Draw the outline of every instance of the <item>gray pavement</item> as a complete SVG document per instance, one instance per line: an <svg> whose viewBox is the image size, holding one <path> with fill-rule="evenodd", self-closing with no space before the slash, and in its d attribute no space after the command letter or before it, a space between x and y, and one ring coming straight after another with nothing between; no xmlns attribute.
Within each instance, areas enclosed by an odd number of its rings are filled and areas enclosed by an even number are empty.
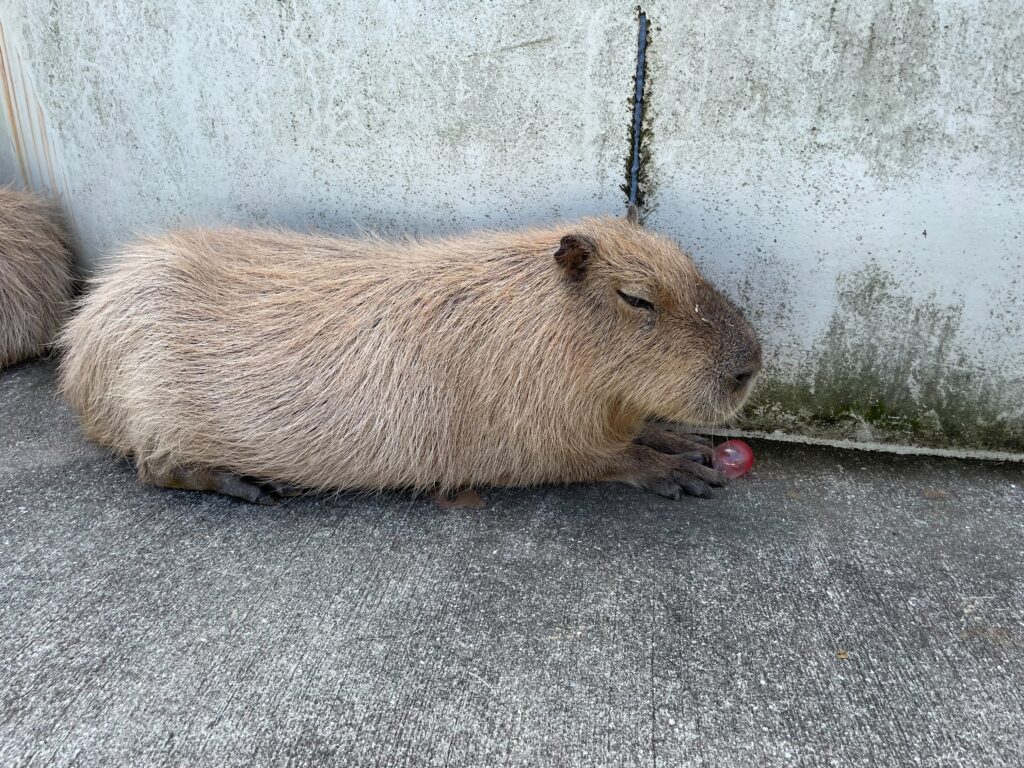
<svg viewBox="0 0 1024 768"><path fill-rule="evenodd" d="M1024 471L1020 465L902 457L758 443L756 472L708 501L671 502L616 486L487 491L488 509L445 511L402 495L298 499L270 509L205 495L139 488L128 465L85 443L53 388L54 365L43 361L0 372L0 766L144 766L325 765L382 766L731 766L826 765L1020 766L1024 758Z"/></svg>

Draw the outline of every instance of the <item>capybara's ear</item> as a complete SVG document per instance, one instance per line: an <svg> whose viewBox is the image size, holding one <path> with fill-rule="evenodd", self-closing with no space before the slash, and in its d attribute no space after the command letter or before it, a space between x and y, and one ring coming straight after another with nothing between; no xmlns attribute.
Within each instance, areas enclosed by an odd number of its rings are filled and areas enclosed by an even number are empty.
<svg viewBox="0 0 1024 768"><path fill-rule="evenodd" d="M593 240L581 235L571 234L561 237L560 245L554 255L555 260L562 268L571 280L578 281L582 279L585 273L587 263L597 250Z"/></svg>

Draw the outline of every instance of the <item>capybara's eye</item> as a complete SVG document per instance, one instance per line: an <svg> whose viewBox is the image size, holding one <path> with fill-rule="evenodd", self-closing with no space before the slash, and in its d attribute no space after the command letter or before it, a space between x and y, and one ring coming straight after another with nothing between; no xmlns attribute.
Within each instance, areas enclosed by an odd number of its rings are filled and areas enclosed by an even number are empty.
<svg viewBox="0 0 1024 768"><path fill-rule="evenodd" d="M654 305L648 300L628 294L620 290L618 294L626 303L633 307L652 312L655 310Z"/></svg>

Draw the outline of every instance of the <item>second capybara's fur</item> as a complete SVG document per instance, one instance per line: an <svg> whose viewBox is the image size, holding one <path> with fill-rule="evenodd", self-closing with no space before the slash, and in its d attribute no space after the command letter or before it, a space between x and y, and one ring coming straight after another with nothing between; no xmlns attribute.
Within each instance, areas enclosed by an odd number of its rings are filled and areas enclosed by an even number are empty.
<svg viewBox="0 0 1024 768"><path fill-rule="evenodd" d="M69 308L73 285L72 260L66 229L55 205L32 193L0 187L0 368L44 353L60 328Z"/></svg>
<svg viewBox="0 0 1024 768"><path fill-rule="evenodd" d="M476 235L431 241L334 238L277 231L213 230L170 234L131 245L107 265L64 333L61 387L91 438L136 461L141 480L159 485L221 491L257 501L281 482L309 489L440 489L618 480L679 499L682 492L701 493L721 478L701 461L702 446L651 424L655 420L709 424L728 418L743 404L762 361L754 330L676 245L625 220L598 217L552 228Z"/></svg>

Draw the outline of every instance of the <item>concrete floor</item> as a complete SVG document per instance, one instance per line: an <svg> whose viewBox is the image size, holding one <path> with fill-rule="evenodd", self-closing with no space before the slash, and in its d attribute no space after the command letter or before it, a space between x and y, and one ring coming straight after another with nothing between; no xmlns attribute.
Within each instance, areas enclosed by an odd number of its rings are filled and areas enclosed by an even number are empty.
<svg viewBox="0 0 1024 768"><path fill-rule="evenodd" d="M270 509L203 495L140 488L128 466L85 443L54 391L52 363L35 363L0 375L0 766L110 766L353 765L408 766L829 765L1020 766L1024 752L1024 473L1023 467L757 444L757 471L710 501L671 502L616 486L487 491L488 509L446 511L406 497L301 499Z"/></svg>

